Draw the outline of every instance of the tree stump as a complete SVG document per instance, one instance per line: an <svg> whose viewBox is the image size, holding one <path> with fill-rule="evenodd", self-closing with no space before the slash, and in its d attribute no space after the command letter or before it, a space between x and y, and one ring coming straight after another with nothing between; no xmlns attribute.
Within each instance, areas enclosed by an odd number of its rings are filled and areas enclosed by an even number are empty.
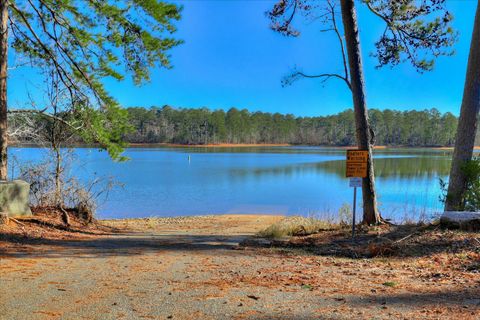
<svg viewBox="0 0 480 320"><path fill-rule="evenodd" d="M86 204L84 203L80 203L77 208L77 217L84 221L87 225L88 224L94 221L93 215L93 212L91 208Z"/></svg>

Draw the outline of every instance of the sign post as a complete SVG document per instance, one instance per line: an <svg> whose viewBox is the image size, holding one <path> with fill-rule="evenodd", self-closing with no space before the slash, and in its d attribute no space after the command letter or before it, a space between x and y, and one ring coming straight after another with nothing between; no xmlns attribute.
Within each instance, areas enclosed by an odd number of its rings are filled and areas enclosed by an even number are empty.
<svg viewBox="0 0 480 320"><path fill-rule="evenodd" d="M352 223L352 238L353 238L355 234L356 218L356 207L357 189L358 187L362 187L362 178L360 177L351 177L350 180L349 185L354 188L353 204Z"/></svg>
<svg viewBox="0 0 480 320"><path fill-rule="evenodd" d="M368 151L364 150L347 150L346 169L346 177L350 178L349 186L354 188L353 205L352 228L352 239L355 235L356 215L356 207L357 187L361 187L363 180L367 175Z"/></svg>

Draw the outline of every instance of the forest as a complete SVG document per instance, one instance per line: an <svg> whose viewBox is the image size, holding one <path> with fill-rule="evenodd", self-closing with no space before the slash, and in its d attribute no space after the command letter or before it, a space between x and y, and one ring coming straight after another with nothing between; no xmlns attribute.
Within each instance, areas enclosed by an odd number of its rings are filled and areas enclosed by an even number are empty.
<svg viewBox="0 0 480 320"><path fill-rule="evenodd" d="M334 115L311 117L296 117L291 114L253 112L243 109L232 108L227 111L204 108L197 109L189 108L174 108L169 106L144 108L140 107L127 108L134 130L126 136L126 140L131 143L165 143L188 144L247 143L251 144L264 143L339 146L346 146L355 145L355 122L353 109L349 109ZM443 114L434 108L429 110L418 111L414 110L404 111L370 109L369 113L371 124L374 132L376 145L405 146L417 147L424 146L454 146L458 118L449 112ZM476 140L479 141L479 133Z"/></svg>

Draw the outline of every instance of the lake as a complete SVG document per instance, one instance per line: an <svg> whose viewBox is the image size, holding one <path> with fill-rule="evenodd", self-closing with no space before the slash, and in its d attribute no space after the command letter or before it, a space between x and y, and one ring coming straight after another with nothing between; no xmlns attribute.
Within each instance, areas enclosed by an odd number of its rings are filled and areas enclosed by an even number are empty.
<svg viewBox="0 0 480 320"><path fill-rule="evenodd" d="M90 148L77 148L74 152L77 158L69 171L83 179L99 176L112 176L124 186L113 190L107 200L101 204L96 215L100 218L133 218L137 217L247 213L317 216L334 218L338 216L339 208L352 204L353 193L345 176L345 150L319 147L292 147L195 148L128 148L125 153L131 161L120 163L112 162L106 153ZM449 173L451 153L439 150L420 149L383 149L375 151L376 184L380 209L384 217L399 221L431 217L436 212L441 211L439 178L445 179ZM47 153L43 148L9 148L14 176L18 170L19 163L40 161Z"/></svg>

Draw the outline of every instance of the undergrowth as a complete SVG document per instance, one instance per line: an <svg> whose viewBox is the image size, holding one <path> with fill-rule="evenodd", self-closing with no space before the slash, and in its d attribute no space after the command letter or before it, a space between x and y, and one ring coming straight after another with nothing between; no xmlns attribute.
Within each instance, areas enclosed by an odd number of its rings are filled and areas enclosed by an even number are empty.
<svg viewBox="0 0 480 320"><path fill-rule="evenodd" d="M312 217L292 216L294 217L287 217L273 224L267 228L259 232L257 235L261 237L268 238L280 238L290 236L302 236L317 233L323 230L330 230L336 228L340 228L340 225L329 222Z"/></svg>

